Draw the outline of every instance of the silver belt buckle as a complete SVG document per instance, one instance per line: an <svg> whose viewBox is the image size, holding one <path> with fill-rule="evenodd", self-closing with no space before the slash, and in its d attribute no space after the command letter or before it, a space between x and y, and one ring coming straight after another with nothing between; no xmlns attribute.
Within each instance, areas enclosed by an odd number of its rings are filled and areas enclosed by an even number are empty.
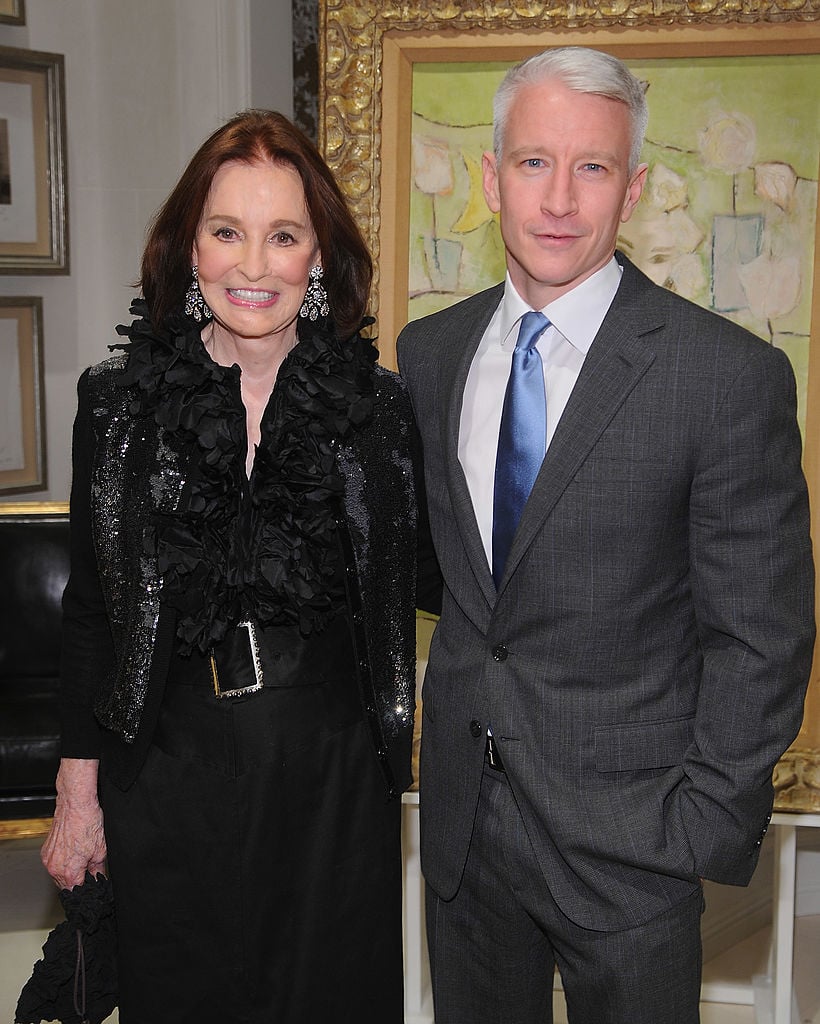
<svg viewBox="0 0 820 1024"><path fill-rule="evenodd" d="M209 653L210 664L213 686L215 694L218 699L236 697L260 691L263 687L263 675L255 624L251 621L245 621L238 624L238 628L243 628L247 630L252 663L254 671L255 682L248 686L225 690L221 689L216 662L212 649Z"/></svg>

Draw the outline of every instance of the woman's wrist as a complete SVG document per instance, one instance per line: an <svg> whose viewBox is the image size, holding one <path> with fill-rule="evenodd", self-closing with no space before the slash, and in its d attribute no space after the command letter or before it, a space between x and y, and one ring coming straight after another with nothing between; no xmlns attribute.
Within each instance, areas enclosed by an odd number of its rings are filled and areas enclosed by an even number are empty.
<svg viewBox="0 0 820 1024"><path fill-rule="evenodd" d="M97 790L99 763L98 759L62 758L56 780L56 787L58 799L67 800L73 802L97 801Z"/></svg>

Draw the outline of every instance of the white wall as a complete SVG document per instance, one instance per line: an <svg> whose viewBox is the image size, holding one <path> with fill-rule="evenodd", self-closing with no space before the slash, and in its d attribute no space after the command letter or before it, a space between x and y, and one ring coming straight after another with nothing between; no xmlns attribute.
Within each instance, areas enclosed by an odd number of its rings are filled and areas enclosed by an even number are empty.
<svg viewBox="0 0 820 1024"><path fill-rule="evenodd" d="M293 113L293 70L292 53L293 45L291 0L250 0L250 37L251 101L253 106L276 109L292 119Z"/></svg>
<svg viewBox="0 0 820 1024"><path fill-rule="evenodd" d="M0 25L0 45L62 53L65 57L69 232L71 275L0 275L0 296L38 295L43 297L46 429L49 489L5 498L9 501L66 500L70 484L70 432L74 413L76 380L84 367L108 356L107 346L116 341L114 326L127 319L147 224L202 139L233 113L251 104L292 111L291 12L287 0L86 0L26 0L26 26ZM252 50L258 66L250 68Z"/></svg>

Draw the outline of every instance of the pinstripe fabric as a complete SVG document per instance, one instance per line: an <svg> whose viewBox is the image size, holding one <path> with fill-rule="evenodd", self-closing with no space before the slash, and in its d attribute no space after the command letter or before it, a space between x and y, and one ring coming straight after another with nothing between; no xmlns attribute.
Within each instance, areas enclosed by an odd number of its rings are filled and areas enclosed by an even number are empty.
<svg viewBox="0 0 820 1024"><path fill-rule="evenodd" d="M436 1024L552 1024L553 967L559 966L571 1024L698 1024L701 968L700 918L704 900L699 886L689 898L644 924L620 931L598 931L577 926L562 913L541 881L538 861L505 776L487 768L482 780L476 824L462 881L455 899L443 902L428 885L428 941L433 969Z"/></svg>

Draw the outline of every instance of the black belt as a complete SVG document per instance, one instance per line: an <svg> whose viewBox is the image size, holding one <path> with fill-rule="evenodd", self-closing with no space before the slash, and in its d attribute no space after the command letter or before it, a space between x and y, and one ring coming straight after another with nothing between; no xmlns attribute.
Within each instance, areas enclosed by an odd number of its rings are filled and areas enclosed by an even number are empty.
<svg viewBox="0 0 820 1024"><path fill-rule="evenodd" d="M499 749L492 735L488 733L486 739L485 762L496 771L505 772L503 761L501 757Z"/></svg>

